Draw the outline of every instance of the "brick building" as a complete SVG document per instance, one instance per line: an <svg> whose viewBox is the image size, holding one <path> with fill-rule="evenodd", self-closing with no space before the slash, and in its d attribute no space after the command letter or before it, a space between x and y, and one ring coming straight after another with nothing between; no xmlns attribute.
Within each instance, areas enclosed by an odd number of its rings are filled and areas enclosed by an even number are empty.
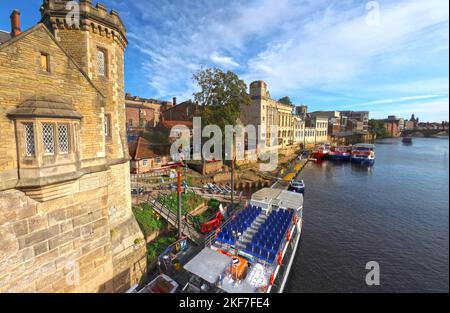
<svg viewBox="0 0 450 313"><path fill-rule="evenodd" d="M102 292L123 291L140 280L146 269L146 252L144 239L131 210L129 159L125 127L126 123L124 98L124 50L127 44L125 30L117 11L108 11L101 3L93 8L91 0L80 0L80 26L69 27L65 22L67 0L44 0L39 24L21 33L18 11L11 15L13 27L10 38L2 34L0 48L0 292Z"/></svg>
<svg viewBox="0 0 450 313"><path fill-rule="evenodd" d="M126 103L126 126L128 131L137 130L149 129L155 127L159 119L157 117L159 110L154 109L141 104L130 104Z"/></svg>
<svg viewBox="0 0 450 313"><path fill-rule="evenodd" d="M131 95L130 93L125 94L126 116L126 123L128 131L150 129L154 127L158 124L160 120L161 112L170 108L176 104L176 98L173 98L173 102L156 100L154 99L149 99Z"/></svg>
<svg viewBox="0 0 450 313"><path fill-rule="evenodd" d="M346 132L344 131L363 132L368 132L369 128L369 111L340 111L341 123L341 131Z"/></svg>
<svg viewBox="0 0 450 313"><path fill-rule="evenodd" d="M161 112L161 116L163 117L165 121L192 121L194 116L199 116L200 114L199 105L191 100L185 101L177 105L174 99L174 104Z"/></svg>
<svg viewBox="0 0 450 313"><path fill-rule="evenodd" d="M404 127L404 120L395 116L388 116L388 118L383 120L384 126L391 136L396 137L400 136L401 133Z"/></svg>

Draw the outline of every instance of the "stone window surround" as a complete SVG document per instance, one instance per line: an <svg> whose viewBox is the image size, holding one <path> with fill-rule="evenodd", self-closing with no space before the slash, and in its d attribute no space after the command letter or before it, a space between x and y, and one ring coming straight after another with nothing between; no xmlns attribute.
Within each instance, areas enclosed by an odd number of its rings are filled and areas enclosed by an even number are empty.
<svg viewBox="0 0 450 313"><path fill-rule="evenodd" d="M95 72L97 77L101 79L107 79L109 76L109 56L108 49L104 47L100 46L96 46L95 62L96 70ZM99 74L98 67L98 53L99 51L103 52L104 58L104 75Z"/></svg>
<svg viewBox="0 0 450 313"><path fill-rule="evenodd" d="M104 134L106 139L112 139L112 115L109 113L104 113Z"/></svg>
<svg viewBox="0 0 450 313"><path fill-rule="evenodd" d="M51 58L50 54L44 51L40 51L39 55L40 61L39 59L40 71L43 73L51 73L52 69L51 64ZM46 64L44 69L42 63L42 58L45 57L46 59Z"/></svg>
<svg viewBox="0 0 450 313"><path fill-rule="evenodd" d="M20 167L38 167L45 166L46 162L53 163L64 163L72 161L74 162L75 148L75 135L74 137L76 126L74 125L80 123L76 120L70 119L42 118L18 118L16 121L17 140L19 161ZM54 134L53 133L54 147L54 153L50 154L44 153L42 128L44 124L53 124ZM34 132L34 146L35 152L33 156L28 156L26 151L25 132L25 124L33 124ZM61 152L59 148L58 127L61 124L68 125L68 152Z"/></svg>

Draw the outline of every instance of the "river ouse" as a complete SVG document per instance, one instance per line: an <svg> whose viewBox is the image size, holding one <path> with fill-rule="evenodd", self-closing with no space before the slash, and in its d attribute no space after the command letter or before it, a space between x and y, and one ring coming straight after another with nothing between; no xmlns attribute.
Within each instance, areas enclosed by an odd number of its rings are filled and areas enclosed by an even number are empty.
<svg viewBox="0 0 450 313"><path fill-rule="evenodd" d="M126 141L124 91L124 50L127 44L124 26L117 12L109 10L100 4L93 8L91 0L80 0L80 25L68 25L65 21L67 0L44 0L41 9L41 22L30 29L20 32L20 13L16 11L11 14L13 29L9 38L0 45L0 292L102 292L123 291L142 278L146 268L145 247L142 234L132 214L131 208L128 149Z"/></svg>

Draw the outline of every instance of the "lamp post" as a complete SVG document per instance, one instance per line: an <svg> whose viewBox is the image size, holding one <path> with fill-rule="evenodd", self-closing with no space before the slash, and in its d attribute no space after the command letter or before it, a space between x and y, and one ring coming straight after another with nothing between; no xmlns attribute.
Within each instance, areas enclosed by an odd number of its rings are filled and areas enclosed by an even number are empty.
<svg viewBox="0 0 450 313"><path fill-rule="evenodd" d="M182 239L182 225L181 221L182 221L181 202L182 202L181 195L181 173L178 168L177 171L177 186L178 204L178 228L178 239Z"/></svg>
<svg viewBox="0 0 450 313"><path fill-rule="evenodd" d="M235 164L235 132L233 132L233 146L231 158L231 199L231 211L233 211L234 205L234 184L235 184L234 180L235 168L234 170Z"/></svg>

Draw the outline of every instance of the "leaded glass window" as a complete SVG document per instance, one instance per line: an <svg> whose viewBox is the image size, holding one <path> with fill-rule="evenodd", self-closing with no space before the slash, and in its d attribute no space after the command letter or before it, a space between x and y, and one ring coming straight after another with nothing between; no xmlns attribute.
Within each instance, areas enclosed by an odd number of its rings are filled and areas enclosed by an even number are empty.
<svg viewBox="0 0 450 313"><path fill-rule="evenodd" d="M25 124L24 124L25 144L25 150L26 156L34 156L35 154L35 149L34 132L34 128L33 123L27 123Z"/></svg>
<svg viewBox="0 0 450 313"><path fill-rule="evenodd" d="M106 71L106 67L105 60L106 60L104 51L100 49L98 49L97 52L97 72L99 76L105 76Z"/></svg>
<svg viewBox="0 0 450 313"><path fill-rule="evenodd" d="M105 114L104 119L104 133L106 137L110 137L111 133L111 116L109 114Z"/></svg>
<svg viewBox="0 0 450 313"><path fill-rule="evenodd" d="M42 126L43 142L44 154L54 154L54 125L49 123L43 123Z"/></svg>
<svg viewBox="0 0 450 313"><path fill-rule="evenodd" d="M68 124L59 124L58 127L58 138L59 152L62 153L68 153L69 151L69 128Z"/></svg>

